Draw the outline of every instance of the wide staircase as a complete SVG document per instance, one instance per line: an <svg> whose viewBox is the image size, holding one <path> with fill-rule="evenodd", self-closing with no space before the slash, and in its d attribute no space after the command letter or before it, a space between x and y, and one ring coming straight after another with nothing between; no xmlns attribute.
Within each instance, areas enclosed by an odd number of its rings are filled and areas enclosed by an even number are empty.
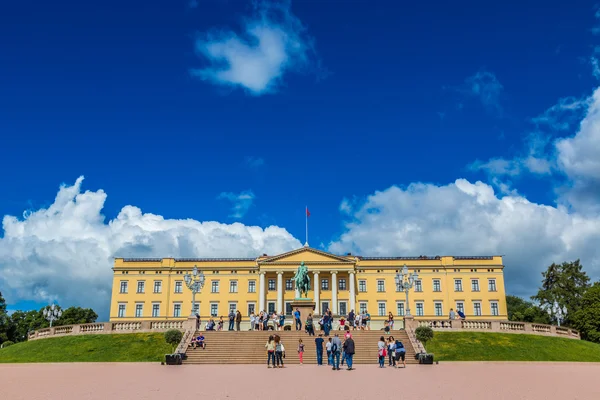
<svg viewBox="0 0 600 400"><path fill-rule="evenodd" d="M203 331L202 333L205 337L206 349L188 347L186 354L187 356L183 364L266 364L267 360L265 345L270 334L279 334L286 351L286 357L283 364L295 365L299 363L297 348L300 338L305 345L304 364L316 364L316 347L313 339L319 335L313 337L302 331L290 331ZM383 332L378 330L376 331L351 331L355 344L356 351L353 360L354 364L378 364L378 348L377 343ZM415 359L415 352L409 340L407 333L403 330L396 330L387 335L383 335L386 339L390 335L403 343L406 348L406 360L407 364L419 363ZM330 336L338 333L343 343L343 331L331 331ZM327 359L325 349L323 363L327 364ZM201 332L196 332L196 337ZM323 337L327 342L327 337Z"/></svg>

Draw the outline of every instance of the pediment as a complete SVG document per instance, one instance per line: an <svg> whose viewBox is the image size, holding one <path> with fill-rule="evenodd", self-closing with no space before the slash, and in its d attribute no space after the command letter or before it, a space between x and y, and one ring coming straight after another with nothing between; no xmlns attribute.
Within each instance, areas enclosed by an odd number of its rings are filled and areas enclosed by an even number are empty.
<svg viewBox="0 0 600 400"><path fill-rule="evenodd" d="M280 263L284 264L291 263L299 263L303 261L308 264L329 263L354 263L354 257L348 257L340 256L318 250L308 247L298 249L261 260L258 264L267 264Z"/></svg>

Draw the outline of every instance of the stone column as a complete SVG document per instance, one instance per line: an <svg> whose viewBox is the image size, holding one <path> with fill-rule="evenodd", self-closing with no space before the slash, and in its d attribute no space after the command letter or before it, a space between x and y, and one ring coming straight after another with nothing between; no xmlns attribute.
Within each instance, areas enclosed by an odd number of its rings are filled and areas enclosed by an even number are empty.
<svg viewBox="0 0 600 400"><path fill-rule="evenodd" d="M258 312L266 310L265 309L265 272L259 272L259 308Z"/></svg>
<svg viewBox="0 0 600 400"><path fill-rule="evenodd" d="M354 310L356 311L356 303L355 282L355 275L354 271L350 271L349 274L349 310L347 311Z"/></svg>
<svg viewBox="0 0 600 400"><path fill-rule="evenodd" d="M332 286L331 287L332 299L331 310L333 315L337 315L338 313L337 290L338 289L337 284L337 271L331 271L331 282Z"/></svg>
<svg viewBox="0 0 600 400"><path fill-rule="evenodd" d="M283 272L281 271L277 271L277 312L282 314L283 310Z"/></svg>
<svg viewBox="0 0 600 400"><path fill-rule="evenodd" d="M314 293L315 309L315 313L319 314L319 316L321 312L320 307L320 300L319 298L320 294L319 271L314 271L313 273Z"/></svg>

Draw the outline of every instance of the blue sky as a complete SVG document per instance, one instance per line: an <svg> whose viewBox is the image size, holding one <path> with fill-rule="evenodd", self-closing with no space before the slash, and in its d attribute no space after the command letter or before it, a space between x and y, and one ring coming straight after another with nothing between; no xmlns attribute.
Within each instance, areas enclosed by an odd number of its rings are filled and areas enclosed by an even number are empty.
<svg viewBox="0 0 600 400"><path fill-rule="evenodd" d="M0 215L6 216L0 234L0 289L13 309L53 301L104 308L110 291L110 257L117 255L249 255L286 250L304 242L304 206L310 208L310 246L337 252L351 251L366 255L506 254L509 293L532 295L547 264L580 257L591 276L600 277L600 255L594 244L600 236L598 201L600 173L594 150L600 148L594 96L600 74L596 58L600 25L593 2L555 4L527 1L402 4L394 1L300 1L280 3L215 0L179 1L133 1L124 2L14 2L4 5L0 21L0 142L4 165L0 173Z"/></svg>

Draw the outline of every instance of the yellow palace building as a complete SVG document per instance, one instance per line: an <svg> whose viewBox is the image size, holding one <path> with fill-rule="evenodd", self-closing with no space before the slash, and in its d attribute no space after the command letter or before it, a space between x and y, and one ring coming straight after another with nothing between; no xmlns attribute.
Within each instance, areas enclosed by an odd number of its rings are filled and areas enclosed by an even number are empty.
<svg viewBox="0 0 600 400"><path fill-rule="evenodd" d="M368 311L375 325L382 325L390 311L399 320L406 314L408 306L415 319L447 319L450 309L463 311L469 320L507 320L507 315L502 256L367 257L348 254L341 256L306 247L282 254L261 256L256 258L194 258L186 259L164 258L141 259L137 258L115 258L110 313L110 321L159 320L184 320L192 313L192 294L183 278L196 266L203 273L205 280L201 291L195 296L194 313L200 313L204 322L210 316L227 316L231 309L240 310L246 323L250 314L262 311L291 313L294 300L299 297L292 279L300 263L304 262L308 269L312 285L308 296L316 305L315 313L320 314L330 308L334 315L347 315L350 310L357 312ZM416 272L418 277L409 292L409 301L407 305L405 293L397 284L397 276L406 264L411 275Z"/></svg>

